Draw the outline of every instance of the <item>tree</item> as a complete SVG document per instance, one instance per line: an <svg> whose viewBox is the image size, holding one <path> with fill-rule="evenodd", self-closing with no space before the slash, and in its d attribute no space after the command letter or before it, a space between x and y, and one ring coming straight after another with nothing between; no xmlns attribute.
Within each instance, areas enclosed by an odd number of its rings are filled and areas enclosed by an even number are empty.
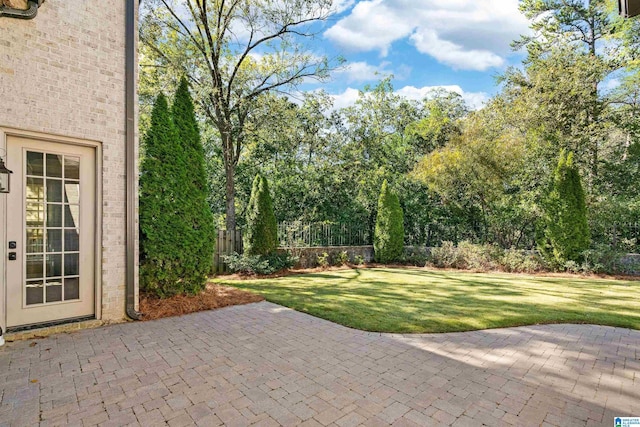
<svg viewBox="0 0 640 427"><path fill-rule="evenodd" d="M215 243L215 232L212 213L207 201L208 193L204 154L199 129L197 124L192 100L186 79L182 78L176 92L172 109L172 115L185 167L180 200L180 217L186 224L186 233L180 237L182 243L188 251L188 256L182 261L183 280L191 282L190 287L194 291L203 288L212 263Z"/></svg>
<svg viewBox="0 0 640 427"><path fill-rule="evenodd" d="M374 236L374 248L375 258L377 262L385 263L399 260L403 254L404 232L404 225L403 212L398 199L397 195L390 190L386 179L382 185L379 199Z"/></svg>
<svg viewBox="0 0 640 427"><path fill-rule="evenodd" d="M492 239L498 243L509 246L518 241L520 233L512 229L521 230L523 224L508 228L501 224L493 224L506 196L518 188L514 184L524 165L525 146L523 140L517 133L490 122L484 111L473 114L466 122L461 134L452 138L447 144L423 157L413 170L412 176L428 185L429 189L440 196L444 203L461 218L465 218L466 222L471 223L471 228L479 229L474 233L484 240Z"/></svg>
<svg viewBox="0 0 640 427"><path fill-rule="evenodd" d="M276 251L278 244L277 225L273 209L272 200L269 190L268 181L264 177L257 175L254 180L251 197L247 211L247 229L244 238L244 253L249 256L256 255L269 255Z"/></svg>
<svg viewBox="0 0 640 427"><path fill-rule="evenodd" d="M304 41L314 36L322 28L318 24L330 16L332 0L292 0L270 1L242 0L151 0L146 2L141 34L141 39L148 49L148 56L153 56L155 65L187 76L195 90L197 100L207 120L218 132L225 174L226 223L227 229L236 229L235 193L235 172L249 131L246 126L252 115L258 98L267 92L287 92L307 78L321 79L328 76L330 61L307 50Z"/></svg>
<svg viewBox="0 0 640 427"><path fill-rule="evenodd" d="M551 157L555 157L559 149L567 149L575 153L578 166L584 166L590 187L598 177L606 129L603 116L608 103L606 95L601 89L601 84L613 73L632 63L631 49L624 55L622 40L626 35L628 24L620 24L620 20L612 10L612 1L605 0L522 0L519 7L526 17L531 20L532 35L522 37L512 45L517 49L526 47L525 71L511 70L506 74L506 79L520 99L528 100L529 109L538 123L538 127L546 133L542 139L551 143Z"/></svg>
<svg viewBox="0 0 640 427"><path fill-rule="evenodd" d="M543 238L539 244L540 251L550 260L561 266L567 261L573 261L577 262L581 260L583 252L588 249L590 242L590 236L587 219L585 196L578 170L573 163L573 154L561 152L556 169L553 176L549 192L543 206L544 214L542 228Z"/></svg>
<svg viewBox="0 0 640 427"><path fill-rule="evenodd" d="M150 127L143 141L144 156L141 163L139 191L140 227L140 280L142 289L164 297L174 295L189 290L195 291L199 284L195 282L193 289L188 277L183 281L183 265L192 254L185 251L182 242L182 236L188 232L186 225L181 216L186 162L170 114L166 99L162 93L157 98L151 116Z"/></svg>

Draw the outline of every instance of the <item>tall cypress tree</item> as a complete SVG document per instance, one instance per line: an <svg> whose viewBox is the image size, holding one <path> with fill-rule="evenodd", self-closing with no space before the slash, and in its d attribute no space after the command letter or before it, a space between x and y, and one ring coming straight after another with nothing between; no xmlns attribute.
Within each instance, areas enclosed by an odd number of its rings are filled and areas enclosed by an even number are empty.
<svg viewBox="0 0 640 427"><path fill-rule="evenodd" d="M378 208L374 233L374 247L375 261L385 263L399 260L403 254L404 234L404 221L403 212L398 199L397 195L390 190L386 179L382 186L378 202Z"/></svg>
<svg viewBox="0 0 640 427"><path fill-rule="evenodd" d="M267 179L258 174L254 180L249 203L247 210L247 229L244 238L244 251L246 255L268 255L275 252L278 244L277 237L277 225Z"/></svg>
<svg viewBox="0 0 640 427"><path fill-rule="evenodd" d="M182 271L181 266L185 255L176 246L186 229L180 215L182 190L181 183L184 172L184 161L181 156L182 151L178 143L176 131L172 121L165 96L161 94L157 97L151 116L151 125L143 140L144 156L141 163L139 188L140 264L140 281L142 289L164 297L182 292L181 275Z"/></svg>
<svg viewBox="0 0 640 427"><path fill-rule="evenodd" d="M181 238L181 243L188 256L183 260L182 269L182 278L186 291L193 293L202 289L206 281L206 276L210 271L213 258L215 242L215 235L213 215L207 201L207 178L205 168L205 157L198 125L196 119L193 102L190 94L187 80L183 77L176 92L172 109L172 115L183 160L184 171L181 177L181 208L180 215L185 224L186 232Z"/></svg>
<svg viewBox="0 0 640 427"><path fill-rule="evenodd" d="M539 245L539 249L547 259L561 266L567 261L581 261L582 254L590 245L590 234L588 226L585 196L578 168L573 163L573 152L566 155L563 150L560 154L559 161L554 173L548 194L543 204L544 213L543 222L543 238Z"/></svg>

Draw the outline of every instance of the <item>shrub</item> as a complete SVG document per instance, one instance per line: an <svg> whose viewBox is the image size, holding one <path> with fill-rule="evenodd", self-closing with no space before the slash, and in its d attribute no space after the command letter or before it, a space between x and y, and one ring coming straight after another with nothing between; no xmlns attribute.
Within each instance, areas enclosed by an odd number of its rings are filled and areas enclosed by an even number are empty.
<svg viewBox="0 0 640 427"><path fill-rule="evenodd" d="M342 251L335 255L335 265L341 266L344 265L348 264L349 260L349 255L347 251Z"/></svg>
<svg viewBox="0 0 640 427"><path fill-rule="evenodd" d="M363 256L361 255L355 255L354 258L353 263L356 265L361 265L365 264L365 261Z"/></svg>
<svg viewBox="0 0 640 427"><path fill-rule="evenodd" d="M277 224L273 209L272 199L270 193L267 179L257 174L254 180L251 194L249 204L247 208L247 229L244 239L244 246L245 254L250 255L268 255L274 253L278 245L277 228Z"/></svg>
<svg viewBox="0 0 640 427"><path fill-rule="evenodd" d="M514 249L506 249L504 252L500 263L503 269L508 272L520 272L531 273L544 270L545 268L543 262L537 254L533 252Z"/></svg>
<svg viewBox="0 0 640 427"><path fill-rule="evenodd" d="M459 255L458 251L453 242L449 241L443 241L440 247L432 248L429 258L430 263L437 267L442 268L456 268L459 264Z"/></svg>
<svg viewBox="0 0 640 427"><path fill-rule="evenodd" d="M294 257L287 253L273 253L269 255L255 255L239 254L235 253L221 257L231 272L238 273L269 275L292 267L298 262L298 258Z"/></svg>
<svg viewBox="0 0 640 427"><path fill-rule="evenodd" d="M273 273L292 268L298 263L299 257L292 254L288 252L275 252L261 257L268 262L270 267L275 272ZM267 274L272 274L270 273L264 273Z"/></svg>
<svg viewBox="0 0 640 427"><path fill-rule="evenodd" d="M233 254L225 255L221 257L226 264L229 270L234 273L261 274L269 274L270 269L269 262L261 257L260 255L255 255L239 254L234 252Z"/></svg>
<svg viewBox="0 0 640 427"><path fill-rule="evenodd" d="M542 255L550 261L559 266L565 266L567 261L581 262L584 251L588 249L590 240L586 209L585 196L578 169L573 164L573 154L561 152L557 167L554 173L549 191L543 203L543 215L539 249Z"/></svg>
<svg viewBox="0 0 640 427"><path fill-rule="evenodd" d="M181 275L188 293L194 293L204 288L207 274L210 272L215 248L215 232L213 215L207 200L208 196L208 189L204 151L187 80L183 77L176 92L172 109L172 116L179 144L183 152L184 161L183 166L182 187L180 203L180 218L186 224L185 232L181 237L184 252L181 263L182 271Z"/></svg>
<svg viewBox="0 0 640 427"><path fill-rule="evenodd" d="M383 183L378 203L378 208L374 233L374 251L376 261L384 263L400 260L402 256L404 237L403 212L397 196L388 187L386 179Z"/></svg>
<svg viewBox="0 0 640 427"><path fill-rule="evenodd" d="M500 260L502 256L502 251L498 246L491 244L477 245L479 244L473 244L467 241L463 241L459 243L457 250L458 252L457 262L458 261L456 268L476 270L495 270L500 268Z"/></svg>
<svg viewBox="0 0 640 427"><path fill-rule="evenodd" d="M402 261L404 264L418 266L422 267L425 266L429 258L429 253L425 247L415 246L405 247L403 254Z"/></svg>
<svg viewBox="0 0 640 427"><path fill-rule="evenodd" d="M186 176L184 152L178 141L176 130L164 95L160 94L156 99L151 117L151 125L143 140L144 156L141 163L139 191L140 263L140 284L142 290L164 297L186 292L194 293L201 289L205 279L199 277L193 278L188 275L190 269L185 270L185 265L192 266L189 260L189 241L183 238L190 233L189 226L180 214L183 208L183 189Z"/></svg>
<svg viewBox="0 0 640 427"><path fill-rule="evenodd" d="M514 249L504 250L496 245L492 244L473 244L467 241L461 241L457 247L451 242L445 240L440 247L433 248L429 256L429 262L436 267L466 269L485 271L494 270L502 270L510 272L534 272L543 270L545 267L540 257L533 252Z"/></svg>
<svg viewBox="0 0 640 427"><path fill-rule="evenodd" d="M317 265L323 268L325 268L329 267L329 255L326 251L321 254L317 255L316 259L317 263Z"/></svg>

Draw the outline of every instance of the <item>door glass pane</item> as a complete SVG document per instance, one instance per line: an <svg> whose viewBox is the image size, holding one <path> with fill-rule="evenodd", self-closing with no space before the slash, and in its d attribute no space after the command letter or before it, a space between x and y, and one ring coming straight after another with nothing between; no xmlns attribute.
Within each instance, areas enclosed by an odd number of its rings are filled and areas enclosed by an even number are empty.
<svg viewBox="0 0 640 427"><path fill-rule="evenodd" d="M28 229L26 232L26 244L25 248L27 254L36 253L42 253L44 249L43 250L44 238L44 234L42 229Z"/></svg>
<svg viewBox="0 0 640 427"><path fill-rule="evenodd" d="M62 276L62 254L46 254L46 277L57 277Z"/></svg>
<svg viewBox="0 0 640 427"><path fill-rule="evenodd" d="M47 189L47 202L62 202L62 181L57 179L47 179L46 185Z"/></svg>
<svg viewBox="0 0 640 427"><path fill-rule="evenodd" d="M47 203L47 227L62 227L62 205L52 205L51 203Z"/></svg>
<svg viewBox="0 0 640 427"><path fill-rule="evenodd" d="M42 280L38 281L32 281L26 283L26 305L40 304L44 302L43 294L44 288Z"/></svg>
<svg viewBox="0 0 640 427"><path fill-rule="evenodd" d="M46 156L46 176L51 177L62 178L62 155L48 154Z"/></svg>
<svg viewBox="0 0 640 427"><path fill-rule="evenodd" d="M26 275L27 279L38 279L43 277L43 258L41 254L37 255L28 255L26 262Z"/></svg>
<svg viewBox="0 0 640 427"><path fill-rule="evenodd" d="M26 232L25 247L27 255L25 262L25 293L26 305L42 304L78 300L80 295L79 259L80 237L79 221L80 213L80 157L26 151L26 183L25 218Z"/></svg>
<svg viewBox="0 0 640 427"><path fill-rule="evenodd" d="M80 159L76 157L65 156L64 162L65 168L64 172L66 179L70 179L79 180L79 171Z"/></svg>
<svg viewBox="0 0 640 427"><path fill-rule="evenodd" d="M43 153L33 152L27 152L27 175L43 176L44 172L43 159Z"/></svg>
<svg viewBox="0 0 640 427"><path fill-rule="evenodd" d="M64 278L64 300L72 300L79 299L79 278Z"/></svg>
<svg viewBox="0 0 640 427"><path fill-rule="evenodd" d="M53 302L57 302L62 301L62 284L59 280L54 282L48 282L46 286L46 303Z"/></svg>
<svg viewBox="0 0 640 427"><path fill-rule="evenodd" d="M44 180L41 178L37 178L27 177L26 199L29 201L35 201L44 202Z"/></svg>
<svg viewBox="0 0 640 427"><path fill-rule="evenodd" d="M79 183L70 181L65 181L65 203L75 204L79 204Z"/></svg>
<svg viewBox="0 0 640 427"><path fill-rule="evenodd" d="M79 251L79 235L77 230L65 230L65 245L64 247L66 252L75 251Z"/></svg>
<svg viewBox="0 0 640 427"><path fill-rule="evenodd" d="M26 218L26 223L27 227L44 227L44 204L37 202L33 203L28 201L26 204L26 210L25 214Z"/></svg>
<svg viewBox="0 0 640 427"><path fill-rule="evenodd" d="M65 205L65 209L64 222L65 227L75 228L79 227L79 205Z"/></svg>
<svg viewBox="0 0 640 427"><path fill-rule="evenodd" d="M73 254L65 253L64 258L65 266L64 264L65 270L65 276L75 276L79 274L79 254Z"/></svg>
<svg viewBox="0 0 640 427"><path fill-rule="evenodd" d="M47 229L47 252L63 252L62 237L62 229Z"/></svg>

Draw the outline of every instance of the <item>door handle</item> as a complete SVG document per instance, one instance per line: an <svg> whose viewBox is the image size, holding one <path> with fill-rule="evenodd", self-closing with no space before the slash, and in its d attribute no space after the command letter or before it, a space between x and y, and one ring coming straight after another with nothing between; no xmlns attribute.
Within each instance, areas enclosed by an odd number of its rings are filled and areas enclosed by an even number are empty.
<svg viewBox="0 0 640 427"><path fill-rule="evenodd" d="M12 261L17 259L17 253L15 252L9 252L8 257L9 260Z"/></svg>

